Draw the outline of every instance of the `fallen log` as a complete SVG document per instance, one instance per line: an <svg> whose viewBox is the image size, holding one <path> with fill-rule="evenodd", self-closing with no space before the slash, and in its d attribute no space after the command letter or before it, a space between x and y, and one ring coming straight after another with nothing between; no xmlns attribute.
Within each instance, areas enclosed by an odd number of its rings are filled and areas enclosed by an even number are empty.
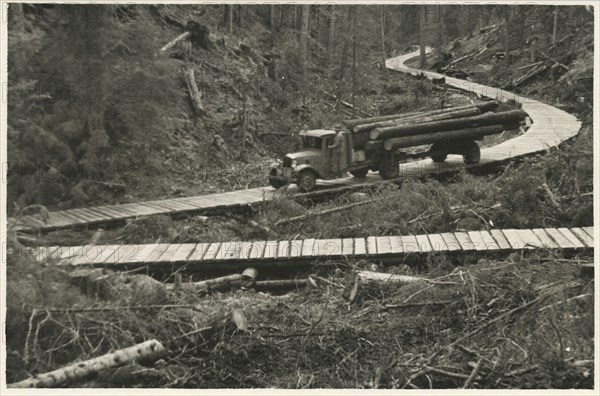
<svg viewBox="0 0 600 396"><path fill-rule="evenodd" d="M42 388L55 387L69 381L76 381L103 370L120 366L136 361L153 361L167 354L166 347L156 340L150 340L145 342L98 357L81 362L74 363L66 367L46 373L37 375L28 379L8 385L7 388Z"/></svg>
<svg viewBox="0 0 600 396"><path fill-rule="evenodd" d="M505 125L493 125L480 127L430 133L426 134L386 139L383 147L388 151L403 148L423 145L436 143L453 142L468 139L477 139L487 135L497 134L509 129L514 129L518 127L518 124L509 124Z"/></svg>
<svg viewBox="0 0 600 396"><path fill-rule="evenodd" d="M195 80L194 72L192 67L187 67L184 71L184 77L193 106L195 112L201 114L204 112L200 94Z"/></svg>
<svg viewBox="0 0 600 396"><path fill-rule="evenodd" d="M370 136L371 140L379 140L437 132L456 130L459 129L501 124L512 124L524 120L528 114L521 110L513 110L497 113L485 114L477 116L457 119L429 122L420 124L410 125L405 125L383 128L378 128L370 132Z"/></svg>
<svg viewBox="0 0 600 396"><path fill-rule="evenodd" d="M557 65L563 68L568 71L570 68L557 60L547 55L543 52L538 50L539 53L547 59L553 62Z"/></svg>
<svg viewBox="0 0 600 396"><path fill-rule="evenodd" d="M378 201L383 199L384 197L374 199L357 202L342 206L315 212L308 213L303 215L293 217L279 220L274 224L277 226L288 224L301 221L315 216L320 216L334 213L349 209L354 207L371 203Z"/></svg>
<svg viewBox="0 0 600 396"><path fill-rule="evenodd" d="M325 91L322 91L325 95L329 97L346 107L356 111L368 117L372 117L372 115L371 114L360 109L348 102L344 101L340 99L335 95Z"/></svg>
<svg viewBox="0 0 600 396"><path fill-rule="evenodd" d="M179 42L187 38L191 35L191 32L184 32L171 41L164 45L159 51L164 52L168 50L174 46Z"/></svg>
<svg viewBox="0 0 600 396"><path fill-rule="evenodd" d="M285 280L269 280L257 281L253 287L257 290L282 290L293 289L297 288L306 287L309 283L308 279L287 279Z"/></svg>
<svg viewBox="0 0 600 396"><path fill-rule="evenodd" d="M549 64L543 64L535 68L528 73L521 77L514 83L513 87L516 87L523 84L531 79L536 76L547 70L550 66Z"/></svg>
<svg viewBox="0 0 600 396"><path fill-rule="evenodd" d="M428 282L424 278L412 276L391 274L371 271L359 271L357 274L359 280L364 286L371 285L378 285L380 286L385 284L402 285L411 283L422 282Z"/></svg>

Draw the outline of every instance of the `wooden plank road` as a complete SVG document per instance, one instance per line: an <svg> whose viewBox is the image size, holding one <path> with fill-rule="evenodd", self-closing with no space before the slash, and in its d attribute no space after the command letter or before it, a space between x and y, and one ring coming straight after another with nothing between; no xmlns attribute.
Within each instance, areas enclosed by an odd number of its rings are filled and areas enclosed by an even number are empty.
<svg viewBox="0 0 600 396"><path fill-rule="evenodd" d="M310 239L287 241L265 241L168 244L79 246L41 247L30 251L38 261L53 260L60 265L88 265L111 268L117 270L137 265L161 268L186 265L189 270L208 268L225 268L229 265L241 266L293 262L311 262L354 258L379 259L400 258L410 254L505 252L536 249L558 249L577 250L594 248L593 227L580 228L508 229L432 234L336 239Z"/></svg>
<svg viewBox="0 0 600 396"><path fill-rule="evenodd" d="M545 151L577 135L581 125L575 116L552 106L504 90L446 76L437 73L409 68L404 64L407 60L417 55L417 51L386 60L387 68L416 75L422 73L429 79L445 77L446 84L472 93L478 96L499 99L513 99L522 104L523 110L527 112L533 123L525 133L494 146L481 149L481 161L477 164L464 164L461 156L450 155L445 163L434 163L429 159L400 164L400 179L450 173L465 169L485 166L495 163L501 163ZM158 214L172 215L194 213L210 214L225 210L230 210L274 199L279 194L271 187L256 188L203 196L178 198L135 203L109 205L52 212L47 219L43 220L35 215L8 219L14 230L51 230L84 225L96 225ZM388 182L381 179L377 174L370 172L365 179L345 178L318 182L318 191L297 196L308 196L343 189L353 189ZM442 237L433 247L434 250L445 243Z"/></svg>

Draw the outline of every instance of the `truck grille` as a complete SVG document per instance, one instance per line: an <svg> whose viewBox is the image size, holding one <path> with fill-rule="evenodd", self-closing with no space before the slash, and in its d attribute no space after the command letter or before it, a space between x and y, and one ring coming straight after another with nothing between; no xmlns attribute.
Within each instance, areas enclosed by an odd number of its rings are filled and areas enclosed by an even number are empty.
<svg viewBox="0 0 600 396"><path fill-rule="evenodd" d="M292 159L286 156L283 159L283 166L286 167L291 167L292 165Z"/></svg>

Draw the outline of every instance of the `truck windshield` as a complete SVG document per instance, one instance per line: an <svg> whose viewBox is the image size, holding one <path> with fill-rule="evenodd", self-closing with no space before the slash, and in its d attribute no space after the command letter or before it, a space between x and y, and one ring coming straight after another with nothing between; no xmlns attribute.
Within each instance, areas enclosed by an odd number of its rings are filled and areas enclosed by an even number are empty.
<svg viewBox="0 0 600 396"><path fill-rule="evenodd" d="M304 136L303 139L303 147L306 148L314 148L321 149L321 138L310 136Z"/></svg>

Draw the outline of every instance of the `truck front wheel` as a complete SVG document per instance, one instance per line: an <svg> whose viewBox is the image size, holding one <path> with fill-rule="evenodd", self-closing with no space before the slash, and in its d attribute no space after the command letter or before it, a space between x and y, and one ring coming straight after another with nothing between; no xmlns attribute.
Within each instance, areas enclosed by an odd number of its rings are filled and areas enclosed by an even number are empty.
<svg viewBox="0 0 600 396"><path fill-rule="evenodd" d="M281 179L277 178L277 174L276 170L272 170L269 176L269 181L270 185L276 189L278 189L286 185L287 183Z"/></svg>
<svg viewBox="0 0 600 396"><path fill-rule="evenodd" d="M365 178L368 173L369 169L367 168L360 168L362 169L358 169L350 171L351 175L357 178Z"/></svg>
<svg viewBox="0 0 600 396"><path fill-rule="evenodd" d="M381 161L379 165L379 172L380 176L384 179L391 179L396 178L399 174L399 164L397 160L392 157L390 157Z"/></svg>
<svg viewBox="0 0 600 396"><path fill-rule="evenodd" d="M317 177L316 173L313 170L307 169L301 171L298 177L297 182L298 187L301 191L306 192L313 190L316 185L316 181Z"/></svg>

